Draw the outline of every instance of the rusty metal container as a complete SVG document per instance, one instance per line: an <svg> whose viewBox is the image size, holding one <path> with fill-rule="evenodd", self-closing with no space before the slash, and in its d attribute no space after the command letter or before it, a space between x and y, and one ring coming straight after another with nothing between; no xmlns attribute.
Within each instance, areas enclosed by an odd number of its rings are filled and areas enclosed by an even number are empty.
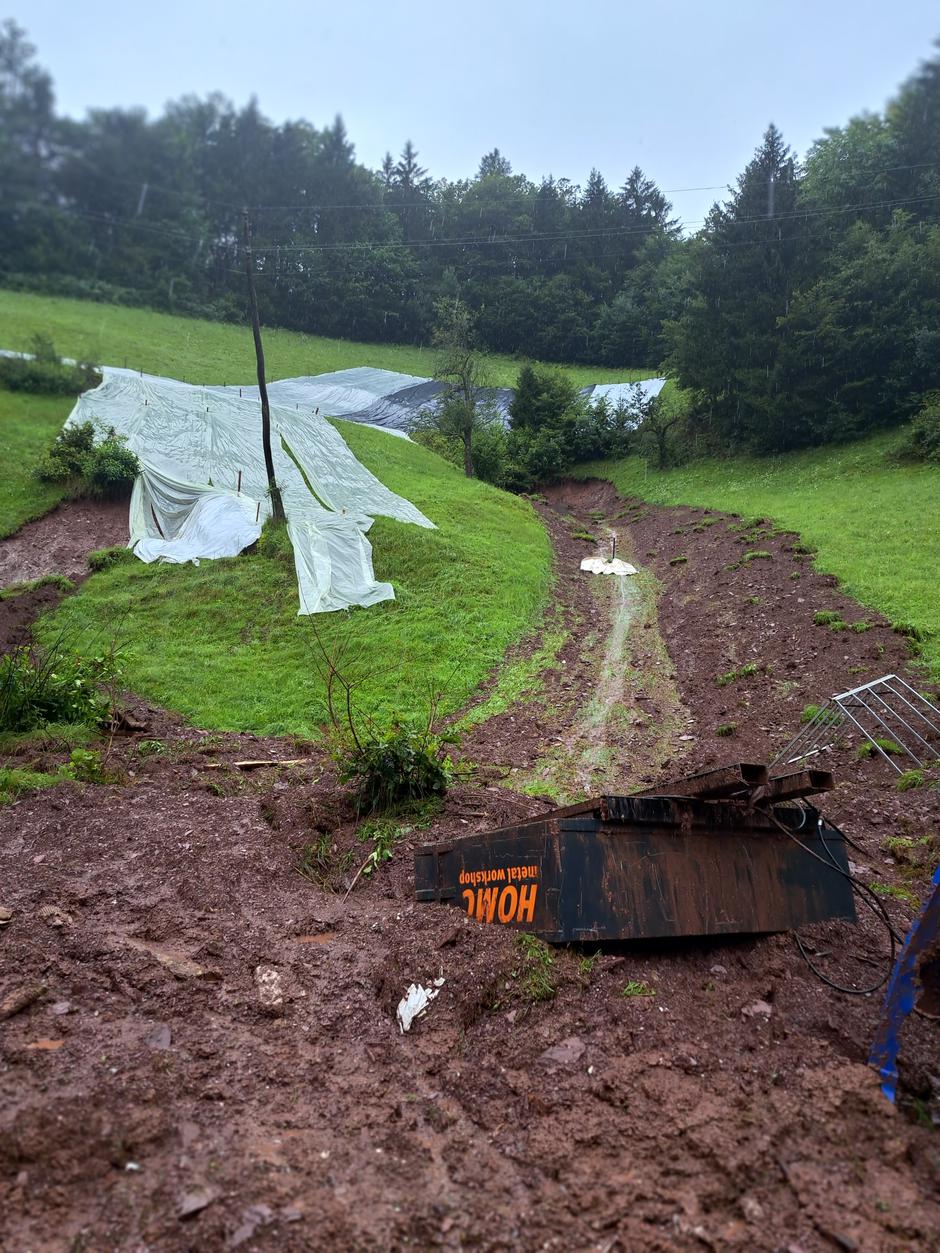
<svg viewBox="0 0 940 1253"><path fill-rule="evenodd" d="M552 943L775 932L833 918L856 920L853 899L843 838L810 806L779 806L772 812L786 833L762 810L733 799L704 800L699 796L606 796L509 827L419 849L415 856L416 899L454 904L479 920L529 931Z"/></svg>

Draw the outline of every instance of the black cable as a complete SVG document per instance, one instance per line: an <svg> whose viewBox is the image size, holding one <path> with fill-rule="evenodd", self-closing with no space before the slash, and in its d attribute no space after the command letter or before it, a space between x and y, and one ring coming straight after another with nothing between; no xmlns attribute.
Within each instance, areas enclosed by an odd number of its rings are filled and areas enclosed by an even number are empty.
<svg viewBox="0 0 940 1253"><path fill-rule="evenodd" d="M798 951L811 972L826 985L847 995L864 996L870 995L879 990L887 983L895 964L897 937L883 904L870 888L840 866L833 856L822 834L822 819L819 820L818 831L828 855L825 859L800 840L786 825L781 822L771 808L764 812L777 827L804 851L819 861L830 870L834 869L850 882L856 895L877 915L884 924L890 937L890 955L888 967L883 977L876 983L864 989L846 987L831 979L813 964L799 936L794 935Z"/></svg>

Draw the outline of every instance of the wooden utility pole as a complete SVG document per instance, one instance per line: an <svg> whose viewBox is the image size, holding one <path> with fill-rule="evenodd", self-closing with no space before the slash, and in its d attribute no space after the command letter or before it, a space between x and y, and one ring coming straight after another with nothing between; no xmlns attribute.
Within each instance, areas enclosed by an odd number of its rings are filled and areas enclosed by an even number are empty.
<svg viewBox="0 0 940 1253"><path fill-rule="evenodd" d="M265 375L265 366L255 282L254 263L251 242L251 229L248 208L244 212L245 258L253 336L256 356L262 418L262 445L274 524L287 522L280 491L276 482L271 446L270 427L270 414Z"/></svg>

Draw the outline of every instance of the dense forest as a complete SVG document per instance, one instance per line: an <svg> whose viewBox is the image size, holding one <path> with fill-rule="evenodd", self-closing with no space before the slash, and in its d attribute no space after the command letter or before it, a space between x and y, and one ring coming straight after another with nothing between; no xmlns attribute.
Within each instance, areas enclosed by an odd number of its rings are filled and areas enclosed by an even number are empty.
<svg viewBox="0 0 940 1253"><path fill-rule="evenodd" d="M940 382L940 56L924 63L881 114L864 114L826 132L800 163L774 125L767 128L753 158L695 236L684 235L665 194L639 167L622 173L611 187L595 169L584 187L551 176L536 181L516 172L497 148L484 155L474 176L457 182L432 178L411 141L374 171L359 163L340 116L322 130L304 121L272 124L254 101L239 110L221 96L185 97L151 120L141 109L94 110L81 122L56 115L53 86L22 31L9 21L0 31L0 284L226 319L244 318L244 209L249 210L263 320L270 324L369 341L431 342L441 297L457 297L471 310L480 348L547 360L666 369L693 398L686 433L696 446L733 445L765 452L849 437L905 420L931 402Z"/></svg>

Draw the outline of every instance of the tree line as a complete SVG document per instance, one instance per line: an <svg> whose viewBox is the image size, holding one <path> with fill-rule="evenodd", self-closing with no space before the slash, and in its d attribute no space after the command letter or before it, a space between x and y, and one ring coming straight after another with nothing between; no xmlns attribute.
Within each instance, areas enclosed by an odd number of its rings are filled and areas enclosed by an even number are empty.
<svg viewBox="0 0 940 1253"><path fill-rule="evenodd" d="M442 302L458 302L469 311L478 348L544 360L665 369L686 394L689 416L669 433L674 453L732 447L768 452L854 437L937 407L940 363L940 57L926 60L881 113L867 113L824 133L801 162L771 124L748 165L696 235L684 237L665 193L638 167L609 185L596 169L582 188L566 179L525 177L494 147L471 178L433 179L410 140L375 171L358 162L340 116L320 130L306 121L271 123L254 100L239 110L219 95L183 97L154 119L137 109L93 110L80 122L56 114L53 87L22 30L9 21L0 32L0 284L244 321L243 208L250 208L258 300L265 323L316 333L373 341L432 343Z"/></svg>

